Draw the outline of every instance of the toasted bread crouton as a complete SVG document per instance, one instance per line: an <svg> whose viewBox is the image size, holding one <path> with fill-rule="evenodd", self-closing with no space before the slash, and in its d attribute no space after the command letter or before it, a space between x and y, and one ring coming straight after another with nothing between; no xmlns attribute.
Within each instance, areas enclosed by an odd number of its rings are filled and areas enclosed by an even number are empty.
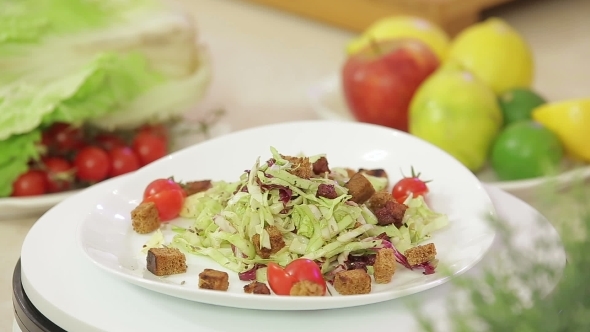
<svg viewBox="0 0 590 332"><path fill-rule="evenodd" d="M294 175L304 179L309 179L313 174L312 165L310 162L308 157L299 157L285 156L281 155L281 157L285 159L291 163L291 168L288 172Z"/></svg>
<svg viewBox="0 0 590 332"><path fill-rule="evenodd" d="M353 177L353 176L358 172L354 170L349 168L345 168L346 171L349 179Z"/></svg>
<svg viewBox="0 0 590 332"><path fill-rule="evenodd" d="M329 168L327 159L324 157L320 157L319 159L314 162L312 166L313 172L314 174L318 175L322 175L326 173L330 173L330 169Z"/></svg>
<svg viewBox="0 0 590 332"><path fill-rule="evenodd" d="M380 191L373 194L366 204L369 209L374 213L375 212L379 209L384 207L388 201L394 201L393 197L390 192L386 191Z"/></svg>
<svg viewBox="0 0 590 332"><path fill-rule="evenodd" d="M324 296L324 288L316 283L306 280L301 280L293 285L290 291L290 296Z"/></svg>
<svg viewBox="0 0 590 332"><path fill-rule="evenodd" d="M363 168L359 169L359 172L362 173L375 177L384 178L388 179L388 175L384 169L370 169L372 170L362 169Z"/></svg>
<svg viewBox="0 0 590 332"><path fill-rule="evenodd" d="M186 258L184 254L179 249L173 248L150 248L147 254L146 263L147 270L157 276L161 276L185 273L187 271Z"/></svg>
<svg viewBox="0 0 590 332"><path fill-rule="evenodd" d="M393 249L389 248L383 248L378 251L375 258L374 269L374 278L376 283L381 284L386 284L390 282L395 272L396 268L396 262L394 253Z"/></svg>
<svg viewBox="0 0 590 332"><path fill-rule="evenodd" d="M265 283L262 283L257 281L253 281L247 285L244 286L244 291L245 293L254 294L269 295L271 294L269 289Z"/></svg>
<svg viewBox="0 0 590 332"><path fill-rule="evenodd" d="M271 248L261 247L260 239L260 235L256 234L252 237L252 241L255 247L257 254L262 258L268 259L271 255L276 253L284 247L285 245L282 234L278 228L274 226L268 226L264 229L268 232L270 240Z"/></svg>
<svg viewBox="0 0 590 332"><path fill-rule="evenodd" d="M405 251L404 255L405 255L410 265L413 266L431 261L435 259L437 253L435 245L432 243L428 243L430 244L420 245L409 249Z"/></svg>
<svg viewBox="0 0 590 332"><path fill-rule="evenodd" d="M402 226L405 213L407 209L407 205L401 204L394 200L386 202L386 204L381 208L376 210L374 213L377 218L379 225L386 225L393 224L398 228Z"/></svg>
<svg viewBox="0 0 590 332"><path fill-rule="evenodd" d="M190 196L200 192L206 191L212 187L212 181L210 180L203 180L199 181L191 181L186 183L182 185L182 187L187 196Z"/></svg>
<svg viewBox="0 0 590 332"><path fill-rule="evenodd" d="M145 234L150 233L156 230L160 227L160 220L158 212L156 205L152 202L145 202L138 205L131 213L132 224L133 230L140 234Z"/></svg>
<svg viewBox="0 0 590 332"><path fill-rule="evenodd" d="M375 193L375 189L368 179L360 173L355 173L345 185L348 190L348 194L352 196L350 200L358 204L362 204L369 200L371 196Z"/></svg>
<svg viewBox="0 0 590 332"><path fill-rule="evenodd" d="M199 275L199 285L198 283L199 288L204 289L223 291L227 291L229 285L229 281L228 274L225 272L212 269L204 269Z"/></svg>
<svg viewBox="0 0 590 332"><path fill-rule="evenodd" d="M333 287L342 295L346 295L367 294L371 292L371 278L369 274L363 269L356 269L352 270L348 270L339 272L335 275Z"/></svg>

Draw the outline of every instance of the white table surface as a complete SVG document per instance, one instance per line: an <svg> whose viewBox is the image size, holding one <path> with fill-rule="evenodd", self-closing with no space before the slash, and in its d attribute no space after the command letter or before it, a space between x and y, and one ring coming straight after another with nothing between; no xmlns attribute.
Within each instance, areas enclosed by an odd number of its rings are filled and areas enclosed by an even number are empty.
<svg viewBox="0 0 590 332"><path fill-rule="evenodd" d="M227 119L233 130L261 124L301 119L316 118L305 99L305 92L308 86L338 70L344 58L343 47L353 35L349 32L310 21L271 9L238 1L224 0L179 0L187 3L187 9L196 14L201 40L207 44L214 59L215 78L209 95L193 114L198 114L216 107L224 107L228 113ZM535 87L548 98L554 100L590 96L590 69L585 59L590 58L590 44L587 39L590 28L590 0L548 0L526 1L520 0L513 5L489 12L507 20L521 32L530 43L535 55L537 71ZM0 331L10 331L13 312L11 297L11 285L12 271L20 254L21 242L36 218L0 221L0 240L4 247L0 254Z"/></svg>

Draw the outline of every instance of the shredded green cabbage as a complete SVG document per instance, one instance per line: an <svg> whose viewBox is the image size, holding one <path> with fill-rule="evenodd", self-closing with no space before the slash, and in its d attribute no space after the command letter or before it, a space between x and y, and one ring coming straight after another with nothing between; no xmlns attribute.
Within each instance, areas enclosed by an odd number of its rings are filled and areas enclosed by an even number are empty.
<svg viewBox="0 0 590 332"><path fill-rule="evenodd" d="M349 202L348 190L331 176L320 176L303 179L291 173L293 165L282 157L275 149L271 148L273 159L269 162L261 163L259 157L250 170L242 175L237 182L215 182L209 190L187 197L181 212L181 217L193 219L192 226L184 229L176 228L171 245L191 254L208 256L224 267L237 272L244 272L273 260L283 266L300 257L316 260L322 263L322 273L329 273L350 254L364 254L373 249L382 247L382 240L376 236L385 232L401 251L428 238L435 231L447 225L448 221L445 215L431 211L421 197L407 199L408 208L404 220L404 226L398 229L394 225L378 226L376 216L363 204L359 205ZM262 258L257 252L253 238L258 235L261 248L272 248L268 226L273 226L280 231L285 246L268 258ZM320 184L333 185L339 197L332 199L316 196Z"/></svg>

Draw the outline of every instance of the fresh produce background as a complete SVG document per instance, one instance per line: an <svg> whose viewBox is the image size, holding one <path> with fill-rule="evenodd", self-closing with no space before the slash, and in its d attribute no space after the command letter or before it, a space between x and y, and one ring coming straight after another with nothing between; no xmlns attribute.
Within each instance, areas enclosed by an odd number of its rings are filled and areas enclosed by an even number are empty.
<svg viewBox="0 0 590 332"><path fill-rule="evenodd" d="M348 57L342 68L342 86L347 105L356 120L387 126L408 132L440 147L455 157L474 173L490 165L501 182L534 178L558 173L565 158L580 163L590 161L590 99L547 101L532 88L535 68L533 55L526 41L518 32L502 19L491 18L468 27L454 38L450 38L444 30L432 23L418 17L397 16L381 19L372 25L357 38L351 41L346 50Z"/></svg>
<svg viewBox="0 0 590 332"><path fill-rule="evenodd" d="M0 124L0 197L38 195L78 188L135 170L167 154L174 138L169 131L183 114L203 97L210 80L210 66L206 52L197 41L197 31L192 17L162 1L148 0L93 1L75 0L4 0L0 12Z"/></svg>

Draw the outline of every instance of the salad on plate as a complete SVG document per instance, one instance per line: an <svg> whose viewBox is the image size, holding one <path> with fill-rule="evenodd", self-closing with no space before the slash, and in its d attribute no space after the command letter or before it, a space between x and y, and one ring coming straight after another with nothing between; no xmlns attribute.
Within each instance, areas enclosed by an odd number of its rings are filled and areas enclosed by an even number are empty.
<svg viewBox="0 0 590 332"><path fill-rule="evenodd" d="M141 203L131 212L132 228L139 234L153 234L141 250L146 256L146 269L157 276L185 273L187 269L186 255L206 256L218 263L221 269L204 269L199 275L199 288L226 291L229 286L228 270L237 273L240 280L245 281L244 289L245 293L302 296L323 296L330 293L330 285L341 295L370 294L372 284L388 284L394 277L398 266L426 274L434 274L437 263L435 244L428 241L433 233L448 225L449 221L446 215L431 210L427 204L428 186L412 168L412 176L402 178L389 190L390 178L383 169L354 169L330 166L326 155L302 156L284 156L271 146L271 158L262 162L260 158L234 182L205 180L179 183L172 178L154 180L145 189ZM175 234L167 241L161 229L164 224Z"/></svg>

